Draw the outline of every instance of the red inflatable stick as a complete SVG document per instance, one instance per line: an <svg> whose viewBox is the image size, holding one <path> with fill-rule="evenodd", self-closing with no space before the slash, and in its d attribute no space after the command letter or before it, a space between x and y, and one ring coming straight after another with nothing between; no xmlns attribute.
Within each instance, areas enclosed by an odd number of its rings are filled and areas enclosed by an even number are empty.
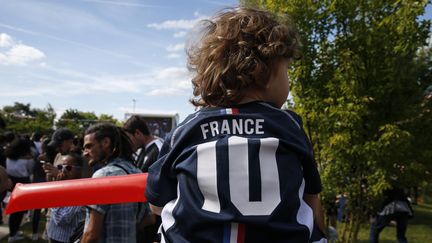
<svg viewBox="0 0 432 243"><path fill-rule="evenodd" d="M120 176L115 176L96 178L69 180L28 184L17 184L13 191L6 209L6 214L32 209L72 206L78 206L100 204L109 204L133 202L146 202L145 191L147 179L147 173L135 174Z"/></svg>

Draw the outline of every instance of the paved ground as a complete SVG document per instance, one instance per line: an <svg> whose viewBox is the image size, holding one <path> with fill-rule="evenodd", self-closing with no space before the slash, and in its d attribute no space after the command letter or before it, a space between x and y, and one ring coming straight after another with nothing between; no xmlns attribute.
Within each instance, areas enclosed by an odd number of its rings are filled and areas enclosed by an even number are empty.
<svg viewBox="0 0 432 243"><path fill-rule="evenodd" d="M8 236L9 232L9 230L8 225L0 225L0 240Z"/></svg>
<svg viewBox="0 0 432 243"><path fill-rule="evenodd" d="M9 230L7 222L8 222L8 216L3 215L3 220L4 224L0 225L0 240L8 236L9 234Z"/></svg>
<svg viewBox="0 0 432 243"><path fill-rule="evenodd" d="M7 238L9 234L8 219L8 215L5 215L3 212L3 222L5 222L1 225L0 226L0 240ZM29 221L28 217L24 216L24 218L22 222L22 225L28 223Z"/></svg>

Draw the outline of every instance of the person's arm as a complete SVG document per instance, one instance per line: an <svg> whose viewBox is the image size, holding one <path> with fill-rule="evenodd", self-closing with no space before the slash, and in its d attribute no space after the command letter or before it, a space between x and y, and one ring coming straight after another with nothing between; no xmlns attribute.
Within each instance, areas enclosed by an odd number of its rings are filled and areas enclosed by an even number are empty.
<svg viewBox="0 0 432 243"><path fill-rule="evenodd" d="M157 215L161 215L161 214L163 207L153 206L155 205L149 204L150 206L150 208L152 212L153 213Z"/></svg>
<svg viewBox="0 0 432 243"><path fill-rule="evenodd" d="M144 231L145 227L156 224L157 221L156 216L154 213L149 213L138 223L137 228L142 231L143 229Z"/></svg>
<svg viewBox="0 0 432 243"><path fill-rule="evenodd" d="M12 183L7 174L6 169L2 166L0 166L0 193L5 192L3 191L8 190L12 187Z"/></svg>
<svg viewBox="0 0 432 243"><path fill-rule="evenodd" d="M309 194L305 193L303 197L304 201L312 208L314 217L314 221L321 231L324 233L326 232L325 228L324 219L322 208L319 196L319 194Z"/></svg>
<svg viewBox="0 0 432 243"><path fill-rule="evenodd" d="M89 223L88 224L83 233L83 236L81 240L81 243L86 243L99 242L99 241L102 236L103 224L104 218L104 214L101 213L93 209L90 209Z"/></svg>
<svg viewBox="0 0 432 243"><path fill-rule="evenodd" d="M158 160L150 166L148 173L147 183L145 195L148 200L149 206L150 204L150 209L154 214L161 215L162 209L164 205L173 200L177 198L177 189L178 183L176 175L173 164L177 155L171 154L172 151L179 151L183 148L179 148L176 150L172 149L170 143L170 137L164 143L160 152L160 156ZM179 143L178 142L179 146L185 143Z"/></svg>

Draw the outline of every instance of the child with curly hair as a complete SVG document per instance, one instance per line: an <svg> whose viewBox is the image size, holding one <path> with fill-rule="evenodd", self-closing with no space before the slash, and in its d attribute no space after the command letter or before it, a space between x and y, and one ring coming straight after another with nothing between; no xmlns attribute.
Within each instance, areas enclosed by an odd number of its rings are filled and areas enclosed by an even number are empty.
<svg viewBox="0 0 432 243"><path fill-rule="evenodd" d="M321 184L310 143L302 128L301 118L293 112L280 109L287 99L289 91L288 69L292 60L300 57L299 39L296 32L286 19L261 10L240 7L222 11L212 19L201 22L203 28L198 42L190 46L188 52L188 65L195 75L192 81L194 98L190 102L200 109L186 118L167 138L161 150L159 160L150 167L146 194L154 212L162 215L162 241L168 242L326 242L322 235L323 223L318 194L321 190Z"/></svg>

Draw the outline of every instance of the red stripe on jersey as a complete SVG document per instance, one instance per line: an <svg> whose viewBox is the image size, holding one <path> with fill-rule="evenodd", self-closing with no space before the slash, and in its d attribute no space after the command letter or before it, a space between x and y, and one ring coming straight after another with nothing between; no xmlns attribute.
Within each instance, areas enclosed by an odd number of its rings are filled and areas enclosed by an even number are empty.
<svg viewBox="0 0 432 243"><path fill-rule="evenodd" d="M239 112L238 108L231 108L233 116L234 115L240 114L239 113Z"/></svg>
<svg viewBox="0 0 432 243"><path fill-rule="evenodd" d="M245 225L240 223L238 225L237 243L244 243L245 241Z"/></svg>

